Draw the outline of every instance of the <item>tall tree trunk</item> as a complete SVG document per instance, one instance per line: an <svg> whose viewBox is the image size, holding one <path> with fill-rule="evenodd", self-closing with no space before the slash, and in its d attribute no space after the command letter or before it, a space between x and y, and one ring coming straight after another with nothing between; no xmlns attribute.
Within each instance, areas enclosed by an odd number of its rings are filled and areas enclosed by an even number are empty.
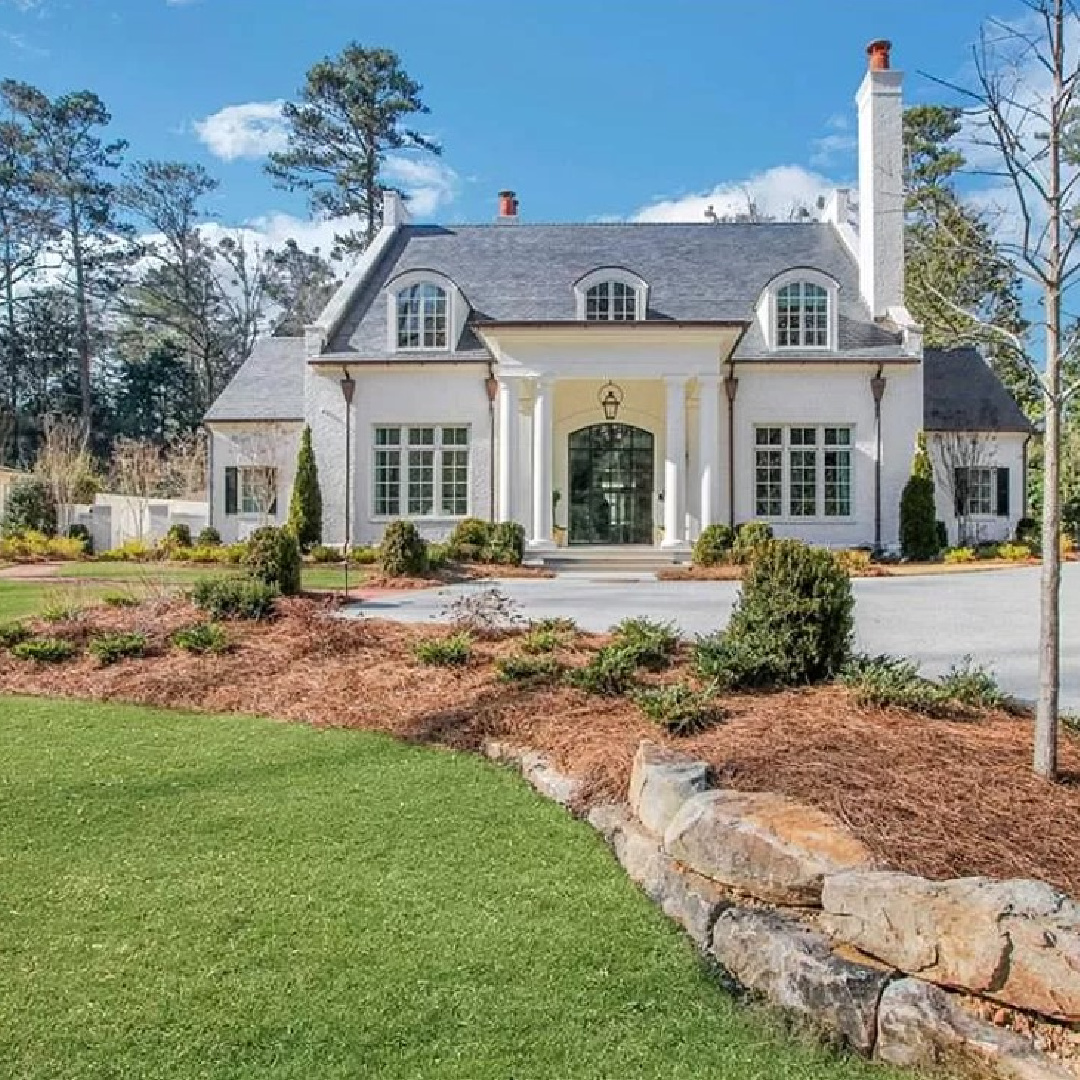
<svg viewBox="0 0 1080 1080"><path fill-rule="evenodd" d="M90 438L92 421L91 374L91 354L89 326L88 304L82 246L76 201L72 198L69 202L71 225L72 256L75 275L75 285L77 312L77 327L81 408L81 416L86 437Z"/></svg>
<svg viewBox="0 0 1080 1080"><path fill-rule="evenodd" d="M9 373L10 382L9 391L9 402L12 415L12 465L18 464L20 430L18 386L20 371L18 342L18 329L15 310L13 271L13 257L10 238L5 238L5 294L4 298L6 319L8 327ZM4 448L0 447L0 455L3 455Z"/></svg>

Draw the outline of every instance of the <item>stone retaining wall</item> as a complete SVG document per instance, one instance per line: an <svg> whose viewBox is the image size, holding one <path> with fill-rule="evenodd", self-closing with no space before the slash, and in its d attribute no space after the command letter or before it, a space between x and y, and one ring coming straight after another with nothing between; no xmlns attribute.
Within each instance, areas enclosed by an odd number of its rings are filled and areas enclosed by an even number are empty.
<svg viewBox="0 0 1080 1080"><path fill-rule="evenodd" d="M636 754L627 803L592 807L585 817L606 839L630 878L740 985L837 1036L862 1053L900 1065L953 1067L1016 1080L1075 1080L1079 1073L1037 1050L1032 1040L980 1018L964 1006L957 990L1034 1014L1033 1023L1080 1022L1080 906L1042 882L975 878L936 882L875 866L871 853L832 816L779 795L712 789L707 764L681 758L646 741ZM490 758L515 765L539 792L575 809L582 786L530 751L492 742L483 748Z"/></svg>

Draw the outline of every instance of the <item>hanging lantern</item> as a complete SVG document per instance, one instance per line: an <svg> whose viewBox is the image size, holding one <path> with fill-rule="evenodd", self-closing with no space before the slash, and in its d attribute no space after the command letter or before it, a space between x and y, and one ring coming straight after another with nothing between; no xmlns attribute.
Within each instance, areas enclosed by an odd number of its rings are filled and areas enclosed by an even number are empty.
<svg viewBox="0 0 1080 1080"><path fill-rule="evenodd" d="M609 380L599 391L598 397L605 419L610 422L616 420L624 395L621 388Z"/></svg>

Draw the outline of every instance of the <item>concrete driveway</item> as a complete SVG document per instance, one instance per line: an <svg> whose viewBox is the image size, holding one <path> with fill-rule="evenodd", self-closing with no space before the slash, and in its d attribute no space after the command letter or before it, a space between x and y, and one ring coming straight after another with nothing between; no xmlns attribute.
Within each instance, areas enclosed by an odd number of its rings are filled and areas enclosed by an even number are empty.
<svg viewBox="0 0 1080 1080"><path fill-rule="evenodd" d="M927 674L940 674L967 655L994 670L1005 689L1023 700L1034 700L1037 682L1038 567L907 577L856 579L853 584L856 600L856 647L863 651L907 656L919 662ZM731 582L659 582L644 574L564 574L552 579L508 579L497 582L501 591L515 600L525 618L570 617L586 630L602 631L627 616L644 616L676 623L687 637L709 633L726 625L740 586ZM1062 595L1062 708L1080 712L1080 564L1065 565ZM353 609L355 613L416 622L440 621L448 604L464 593L486 587L489 583L474 583L378 597Z"/></svg>

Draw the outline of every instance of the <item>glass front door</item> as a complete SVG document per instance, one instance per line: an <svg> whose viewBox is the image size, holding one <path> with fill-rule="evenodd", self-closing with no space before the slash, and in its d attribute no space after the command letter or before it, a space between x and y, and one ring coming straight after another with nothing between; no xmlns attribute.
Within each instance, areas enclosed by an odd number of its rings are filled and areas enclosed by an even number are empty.
<svg viewBox="0 0 1080 1080"><path fill-rule="evenodd" d="M624 424L602 423L574 431L569 438L569 543L575 544L619 545L624 544L652 545L653 536L654 438L648 431Z"/></svg>

